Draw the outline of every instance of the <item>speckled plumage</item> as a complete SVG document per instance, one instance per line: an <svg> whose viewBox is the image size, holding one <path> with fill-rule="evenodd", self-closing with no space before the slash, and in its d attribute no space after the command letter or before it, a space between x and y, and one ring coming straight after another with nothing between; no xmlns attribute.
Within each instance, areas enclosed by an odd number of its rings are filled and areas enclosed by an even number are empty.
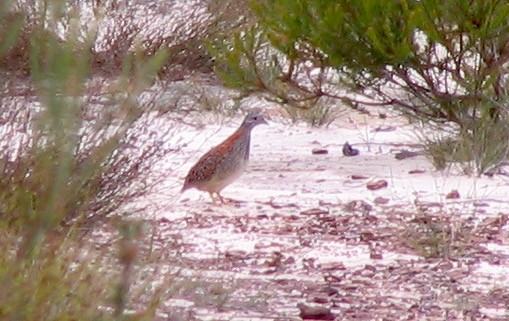
<svg viewBox="0 0 509 321"><path fill-rule="evenodd" d="M202 156L194 166L190 170L186 177L182 191L192 188L196 188L203 191L209 192L213 201L215 193L219 199L223 204L224 201L220 194L221 190L236 180L244 171L247 166L249 159L251 130L257 125L267 123L259 111L257 110L249 113L245 118L241 125L231 136Z"/></svg>

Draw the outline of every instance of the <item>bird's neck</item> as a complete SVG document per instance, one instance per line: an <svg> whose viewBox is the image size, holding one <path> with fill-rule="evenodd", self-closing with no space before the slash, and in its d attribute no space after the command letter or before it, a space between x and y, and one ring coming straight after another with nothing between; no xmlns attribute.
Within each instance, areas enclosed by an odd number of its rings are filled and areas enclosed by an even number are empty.
<svg viewBox="0 0 509 321"><path fill-rule="evenodd" d="M245 153L244 158L245 160L249 160L250 146L251 130L252 132L253 127L251 126L240 126L234 135L235 136L239 139L239 143L244 144L245 144Z"/></svg>

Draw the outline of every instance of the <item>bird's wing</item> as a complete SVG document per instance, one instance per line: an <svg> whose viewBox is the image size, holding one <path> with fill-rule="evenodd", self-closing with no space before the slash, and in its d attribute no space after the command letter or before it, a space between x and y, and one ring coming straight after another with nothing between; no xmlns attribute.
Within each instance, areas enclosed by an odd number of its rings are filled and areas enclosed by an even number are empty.
<svg viewBox="0 0 509 321"><path fill-rule="evenodd" d="M241 137L236 132L226 140L213 148L201 157L196 164L192 167L187 176L184 185L184 189L192 187L196 183L207 181L217 172L218 168L231 152L235 145L236 140Z"/></svg>

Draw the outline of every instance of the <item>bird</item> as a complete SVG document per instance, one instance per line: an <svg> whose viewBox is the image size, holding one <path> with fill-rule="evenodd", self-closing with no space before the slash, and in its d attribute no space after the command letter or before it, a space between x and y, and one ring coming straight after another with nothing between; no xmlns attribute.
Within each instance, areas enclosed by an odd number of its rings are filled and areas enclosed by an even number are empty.
<svg viewBox="0 0 509 321"><path fill-rule="evenodd" d="M216 203L215 194L222 205L226 202L220 194L223 189L240 177L248 165L250 149L251 132L254 127L261 124L268 124L259 109L254 109L247 114L240 126L234 133L221 143L213 148L202 156L194 166L189 170L182 188L181 193L191 188L195 188L199 190L208 192L213 202Z"/></svg>

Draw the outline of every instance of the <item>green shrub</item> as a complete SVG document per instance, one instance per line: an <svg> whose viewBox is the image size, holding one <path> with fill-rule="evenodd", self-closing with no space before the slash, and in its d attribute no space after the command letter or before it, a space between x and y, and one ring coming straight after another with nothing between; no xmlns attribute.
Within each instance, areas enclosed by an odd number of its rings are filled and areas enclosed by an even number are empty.
<svg viewBox="0 0 509 321"><path fill-rule="evenodd" d="M91 64L91 42L81 41L78 32L71 32L65 40L58 36L48 26L55 24L63 2L56 0L46 0L41 7L31 7L29 12L1 12L0 21L0 86L3 90L0 96L2 127L0 143L0 239L5 248L0 255L0 320L126 320L126 310L133 306L131 289L135 279L133 269L139 262L135 242L139 236L135 223L120 223L113 226L112 236L119 232L121 239L117 248L109 251L96 249L97 241L85 234L94 226L108 224L111 214L128 215L129 210L121 210L122 206L150 190L147 169L166 152L144 129L151 110L137 103L138 96L151 82L165 60L165 52L158 52L150 57L131 57L123 61L123 73L114 79L99 78L102 89L121 84L110 92L94 92ZM152 320L157 299L153 292L146 291L146 297L131 320ZM100 103L91 102L99 96Z"/></svg>
<svg viewBox="0 0 509 321"><path fill-rule="evenodd" d="M507 68L503 68L509 61L507 50L509 42L509 3L504 1L466 0L383 1L375 0L353 2L348 0L331 2L316 0L266 0L250 2L258 18L259 25L250 25L214 47L211 53L216 59L218 74L226 84L249 93L262 92L267 98L300 109L308 102L325 96L338 100L354 108L372 105L394 107L412 118L437 125L453 122L458 125L458 133L472 133L486 129L485 124L498 121L505 122L508 97ZM474 139L484 135L476 133ZM479 169L488 168L482 164Z"/></svg>
<svg viewBox="0 0 509 321"><path fill-rule="evenodd" d="M494 119L496 120L485 119L483 122L479 121L475 122L477 127L471 129L455 132L451 135L439 137L440 136L424 137L425 144L424 151L437 169L442 170L447 168L454 164L458 165L463 169L464 173L471 175L478 175L490 172L494 172L498 165L505 161L509 155L509 119L504 118Z"/></svg>

